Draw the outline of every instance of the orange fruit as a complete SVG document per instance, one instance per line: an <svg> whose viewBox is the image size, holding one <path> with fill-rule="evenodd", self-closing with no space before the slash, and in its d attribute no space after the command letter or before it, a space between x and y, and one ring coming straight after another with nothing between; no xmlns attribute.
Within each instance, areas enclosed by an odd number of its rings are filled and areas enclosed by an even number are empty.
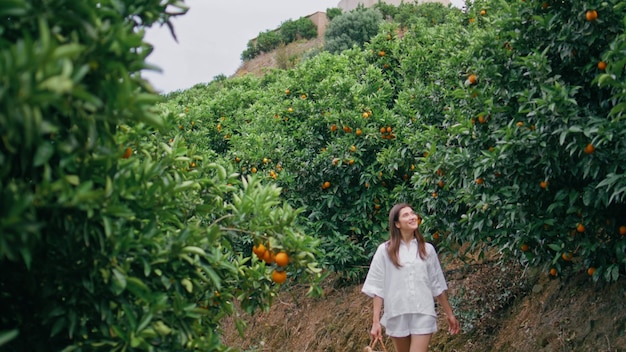
<svg viewBox="0 0 626 352"><path fill-rule="evenodd" d="M587 21L594 21L597 19L598 15L596 10L587 10L585 16Z"/></svg>
<svg viewBox="0 0 626 352"><path fill-rule="evenodd" d="M354 152L353 153L357 151L357 150L356 146L352 145L350 148L350 152Z"/></svg>
<svg viewBox="0 0 626 352"><path fill-rule="evenodd" d="M301 99L306 99L307 97L307 95L306 94L302 94L301 97Z"/></svg>
<svg viewBox="0 0 626 352"><path fill-rule="evenodd" d="M625 236L626 234L626 225L623 225L619 227L619 231L620 235L621 235Z"/></svg>
<svg viewBox="0 0 626 352"><path fill-rule="evenodd" d="M379 50L379 56L382 57L386 55L386 53L385 52L381 50L380 52Z"/></svg>
<svg viewBox="0 0 626 352"><path fill-rule="evenodd" d="M542 181L540 182L540 186L542 189L546 189L549 184L549 182L547 181Z"/></svg>
<svg viewBox="0 0 626 352"><path fill-rule="evenodd" d="M328 181L324 182L324 183L322 187L322 189L326 189L330 187L331 185L332 184Z"/></svg>
<svg viewBox="0 0 626 352"><path fill-rule="evenodd" d="M260 258L258 259L262 259L266 251L266 247L262 244L257 245L259 246L254 246L253 248L253 252Z"/></svg>
<svg viewBox="0 0 626 352"><path fill-rule="evenodd" d="M521 245L521 249L523 252L527 252L529 250L529 246L527 244L523 244Z"/></svg>
<svg viewBox="0 0 626 352"><path fill-rule="evenodd" d="M478 120L479 123L484 124L486 122L486 118L482 115L479 115Z"/></svg>
<svg viewBox="0 0 626 352"><path fill-rule="evenodd" d="M475 74L470 74L468 77L468 79L469 83L473 85L474 84L477 82L477 78Z"/></svg>
<svg viewBox="0 0 626 352"><path fill-rule="evenodd" d="M287 277L287 273L284 271L273 270L271 275L272 281L276 283L281 284L285 282Z"/></svg>
<svg viewBox="0 0 626 352"><path fill-rule="evenodd" d="M380 130L380 131L382 134L386 133L386 128L385 127L381 127Z"/></svg>
<svg viewBox="0 0 626 352"><path fill-rule="evenodd" d="M589 154L590 154L594 153L595 149L596 148L592 145L594 144L589 143L584 149L584 153Z"/></svg>
<svg viewBox="0 0 626 352"><path fill-rule="evenodd" d="M486 15L486 11L487 10L483 9L480 11L481 16L485 16Z"/></svg>
<svg viewBox="0 0 626 352"><path fill-rule="evenodd" d="M549 270L551 276L557 276L557 272L558 273L556 269L557 268L551 268L550 271Z"/></svg>
<svg viewBox="0 0 626 352"><path fill-rule="evenodd" d="M388 126L386 129L387 134L388 133L391 133L392 131L392 127Z"/></svg>
<svg viewBox="0 0 626 352"><path fill-rule="evenodd" d="M289 257L287 253L283 252L279 252L279 253L275 255L275 261L278 266L284 267L284 266L288 265L289 261Z"/></svg>
<svg viewBox="0 0 626 352"><path fill-rule="evenodd" d="M270 264L274 262L275 258L275 257L274 253L269 250L266 250L263 255L262 259L266 264Z"/></svg>
<svg viewBox="0 0 626 352"><path fill-rule="evenodd" d="M573 257L573 254L570 252L564 252L566 253L562 253L562 259L566 261L571 261Z"/></svg>
<svg viewBox="0 0 626 352"><path fill-rule="evenodd" d="M606 68L607 64L603 61L599 61L597 65L597 66L599 70L604 71Z"/></svg>
<svg viewBox="0 0 626 352"><path fill-rule="evenodd" d="M333 132L337 131L337 127L334 123L332 126L331 124L330 130Z"/></svg>
<svg viewBox="0 0 626 352"><path fill-rule="evenodd" d="M251 170L252 173L256 173L257 172L257 168L256 167L252 167Z"/></svg>
<svg viewBox="0 0 626 352"><path fill-rule="evenodd" d="M196 166L195 162L192 162L190 165L191 168L194 168Z"/></svg>
<svg viewBox="0 0 626 352"><path fill-rule="evenodd" d="M444 187L444 183L443 180L439 180L438 185L441 189L442 188Z"/></svg>
<svg viewBox="0 0 626 352"><path fill-rule="evenodd" d="M286 89L285 92L286 95L289 95L290 94L290 90L288 89Z"/></svg>
<svg viewBox="0 0 626 352"><path fill-rule="evenodd" d="M484 183L484 179L482 178L477 178L475 181L476 183L480 185Z"/></svg>
<svg viewBox="0 0 626 352"><path fill-rule="evenodd" d="M437 192L433 192L432 195L433 198L437 198L438 196Z"/></svg>
<svg viewBox="0 0 626 352"><path fill-rule="evenodd" d="M356 132L354 133L358 136L360 136L362 134L362 130L357 128Z"/></svg>
<svg viewBox="0 0 626 352"><path fill-rule="evenodd" d="M576 231L580 233L586 232L585 231L586 229L584 225L580 223L577 226Z"/></svg>
<svg viewBox="0 0 626 352"><path fill-rule="evenodd" d="M132 155L132 149L129 147L128 146L125 150L124 154L123 154L122 158L127 159Z"/></svg>
<svg viewBox="0 0 626 352"><path fill-rule="evenodd" d="M524 122L520 121L515 124L519 127L523 127L524 126Z"/></svg>
<svg viewBox="0 0 626 352"><path fill-rule="evenodd" d="M433 235L433 239L437 240L439 237L439 233L437 232L436 231Z"/></svg>
<svg viewBox="0 0 626 352"><path fill-rule="evenodd" d="M587 273L589 276L593 276L595 272L595 268L593 267L589 267L587 271Z"/></svg>

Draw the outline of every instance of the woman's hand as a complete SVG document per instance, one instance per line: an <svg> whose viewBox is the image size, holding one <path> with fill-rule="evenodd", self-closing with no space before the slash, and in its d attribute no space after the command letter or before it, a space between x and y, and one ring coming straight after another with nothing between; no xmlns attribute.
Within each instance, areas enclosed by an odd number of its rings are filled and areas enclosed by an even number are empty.
<svg viewBox="0 0 626 352"><path fill-rule="evenodd" d="M380 323L373 323L372 326L370 333L372 340L382 338L382 331Z"/></svg>
<svg viewBox="0 0 626 352"><path fill-rule="evenodd" d="M460 325L458 321L454 315L450 314L451 315L446 315L446 317L449 327L448 331L452 334L458 334L460 331Z"/></svg>

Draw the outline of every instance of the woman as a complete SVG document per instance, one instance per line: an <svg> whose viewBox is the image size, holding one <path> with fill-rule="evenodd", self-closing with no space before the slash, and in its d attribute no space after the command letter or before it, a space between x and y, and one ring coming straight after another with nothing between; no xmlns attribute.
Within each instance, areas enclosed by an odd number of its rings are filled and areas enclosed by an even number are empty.
<svg viewBox="0 0 626 352"><path fill-rule="evenodd" d="M389 240L379 246L373 257L362 291L373 299L373 323L370 333L373 339L382 338L381 325L385 327L386 333L391 337L397 352L420 352L427 351L432 334L438 331L434 301L434 296L445 313L449 327L449 332L455 334L459 332L459 323L454 315L446 294L447 286L436 251L430 243L426 243L418 228L418 217L409 204L401 203L394 205L389 214ZM384 315L380 318L384 302Z"/></svg>

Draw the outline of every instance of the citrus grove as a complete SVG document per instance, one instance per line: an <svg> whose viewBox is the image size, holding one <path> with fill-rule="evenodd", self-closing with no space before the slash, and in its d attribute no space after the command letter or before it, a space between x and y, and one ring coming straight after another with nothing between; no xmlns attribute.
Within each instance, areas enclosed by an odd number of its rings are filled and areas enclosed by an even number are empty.
<svg viewBox="0 0 626 352"><path fill-rule="evenodd" d="M151 48L142 40L144 27L164 23L187 10L176 1L151 1L139 8L133 1L70 3L41 8L36 1L14 0L0 6L0 52L0 78L7 88L0 91L0 198L0 260L2 264L0 342L13 349L48 350L228 350L220 341L220 319L236 312L236 304L249 313L269 308L276 293L292 284L310 284L310 294L319 294L323 272L332 272L350 282L361 281L377 245L386 239L387 210L398 201L410 202L420 214L421 230L443 256L464 256L464 251L498 250L505 258L538 268L555 279L581 274L596 282L613 282L626 273L626 136L624 63L626 2L615 0L600 2L474 1L463 11L432 3L420 5L375 5L383 19L370 41L339 53L324 51L309 54L293 69L220 79L159 97L139 75ZM349 18L358 21L359 8Z"/></svg>

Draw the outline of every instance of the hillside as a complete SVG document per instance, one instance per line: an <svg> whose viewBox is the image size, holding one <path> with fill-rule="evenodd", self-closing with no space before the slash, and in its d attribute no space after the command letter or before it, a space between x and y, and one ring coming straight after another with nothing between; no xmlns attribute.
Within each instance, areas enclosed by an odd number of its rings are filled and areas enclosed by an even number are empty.
<svg viewBox="0 0 626 352"><path fill-rule="evenodd" d="M464 331L455 337L446 333L445 320L439 315L439 331L433 338L430 351L459 351L474 352L497 351L602 351L611 352L626 351L626 280L622 279L609 286L594 285L584 272L557 279L516 266L503 266L496 261L464 265L445 265L450 298ZM306 287L289 287L281 292L270 311L245 317L248 327L243 337L238 334L231 319L226 321L224 339L227 345L246 351L360 351L369 342L368 331L371 318L371 301L360 292L360 285L340 286L338 280L328 280L325 284L324 297L317 299L305 298ZM385 340L388 352L395 351L390 339Z"/></svg>
<svg viewBox="0 0 626 352"><path fill-rule="evenodd" d="M267 53L263 53L250 60L245 60L232 77L236 77L248 74L252 74L257 76L261 76L269 70L275 68L291 68L301 61L302 56L308 52L321 49L323 46L323 37L310 40L300 40L280 47L273 51Z"/></svg>

